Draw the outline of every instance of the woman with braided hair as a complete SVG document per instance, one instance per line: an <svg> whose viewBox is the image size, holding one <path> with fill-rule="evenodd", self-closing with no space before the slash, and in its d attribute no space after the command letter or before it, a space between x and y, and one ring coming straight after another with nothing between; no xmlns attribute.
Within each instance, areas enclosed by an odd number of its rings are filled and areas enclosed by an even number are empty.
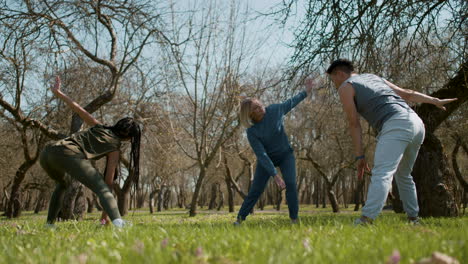
<svg viewBox="0 0 468 264"><path fill-rule="evenodd" d="M115 199L110 188L115 176L116 169L119 163L121 141L131 141L130 166L130 173L137 183L139 176L139 160L141 129L137 122L133 118L127 117L120 120L113 126L104 126L89 113L60 90L61 82L57 75L54 85L51 89L54 94L68 105L90 128L73 134L67 138L58 141L46 147L42 152L40 158L40 163L43 168L56 183L56 188L51 197L46 225L53 227L62 205L64 193L72 178L76 179L90 189L97 195L104 210L101 221L105 223L108 215L114 226L121 228L126 224L122 219ZM92 165L90 160L96 160L106 156L107 160L104 178Z"/></svg>

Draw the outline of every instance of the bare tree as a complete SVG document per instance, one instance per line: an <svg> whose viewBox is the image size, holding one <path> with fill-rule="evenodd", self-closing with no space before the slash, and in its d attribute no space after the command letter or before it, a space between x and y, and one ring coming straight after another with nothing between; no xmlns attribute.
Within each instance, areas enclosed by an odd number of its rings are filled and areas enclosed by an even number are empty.
<svg viewBox="0 0 468 264"><path fill-rule="evenodd" d="M170 71L177 77L177 85L181 89L181 94L170 97L170 106L173 110L169 119L174 123L170 128L175 140L185 155L197 163L198 173L190 207L190 216L195 216L198 200L207 171L220 148L239 128L237 117L238 97L241 93L240 78L248 58L253 54L248 54L245 43L246 39L244 26L245 20L239 9L240 5L234 0L229 8L229 14L224 21L220 11L227 8L216 1L209 1L202 4L204 8L192 14L189 19L187 34L191 34L191 38L183 45L171 46ZM183 32L175 32L180 35L172 37L177 40Z"/></svg>

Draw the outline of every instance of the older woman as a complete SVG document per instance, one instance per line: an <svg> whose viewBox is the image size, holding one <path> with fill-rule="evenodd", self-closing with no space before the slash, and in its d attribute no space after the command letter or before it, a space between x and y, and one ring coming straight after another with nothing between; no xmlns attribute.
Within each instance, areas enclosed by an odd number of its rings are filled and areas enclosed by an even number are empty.
<svg viewBox="0 0 468 264"><path fill-rule="evenodd" d="M286 188L286 197L289 210L289 215L292 223L296 223L298 218L298 199L296 183L296 171L294 154L285 131L283 121L285 115L310 94L313 84L312 80L306 80L306 89L295 96L279 104L273 104L266 107L257 99L247 98L241 102L240 117L241 124L246 127L247 137L250 144L257 158L257 164L253 182L248 194L243 203L239 211L235 225L239 225L244 221L262 193L270 177L273 177L278 186L283 189ZM284 180L280 177L275 167L279 167L282 173Z"/></svg>

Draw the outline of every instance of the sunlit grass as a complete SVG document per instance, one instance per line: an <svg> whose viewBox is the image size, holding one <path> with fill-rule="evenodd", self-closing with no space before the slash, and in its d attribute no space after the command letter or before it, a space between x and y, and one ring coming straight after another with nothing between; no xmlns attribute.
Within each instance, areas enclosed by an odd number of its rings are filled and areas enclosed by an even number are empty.
<svg viewBox="0 0 468 264"><path fill-rule="evenodd" d="M410 263L437 251L453 256L463 263L468 262L468 217L452 218L436 218L423 219L423 226L412 226L406 223L404 215L398 215L391 212L385 212L372 227L354 227L351 222L359 214L352 212L352 207L338 214L331 213L330 208L316 209L312 206L303 206L301 210L301 225L291 225L285 212L276 212L267 206L267 212L259 212L252 216L239 227L231 225L237 214L202 212L192 219L180 211L168 211L152 214L146 211L132 211L124 218L134 223L131 227L121 230L110 227L101 227L98 223L98 213L90 214L82 221L59 222L55 231L44 228L45 213L37 215L27 212L20 219L8 220L2 218L0 224L0 263L198 263L383 263L395 248L401 252L402 263Z"/></svg>

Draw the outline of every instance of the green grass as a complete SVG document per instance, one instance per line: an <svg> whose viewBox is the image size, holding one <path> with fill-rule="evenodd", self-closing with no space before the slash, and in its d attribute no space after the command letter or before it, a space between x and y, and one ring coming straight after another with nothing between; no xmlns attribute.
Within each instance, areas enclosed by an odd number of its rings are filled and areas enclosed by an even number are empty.
<svg viewBox="0 0 468 264"><path fill-rule="evenodd" d="M20 219L8 220L2 218L0 222L0 263L199 263L383 263L395 248L401 252L401 263L409 263L430 255L434 250L456 257L462 263L468 263L468 217L452 218L435 218L423 219L423 226L413 226L406 224L404 215L399 215L385 211L371 227L355 227L351 224L357 214L348 210L338 214L329 213L330 209L314 209L310 207L301 207L301 224L291 226L285 212L278 213L270 210L266 213L261 212L249 217L240 228L232 225L236 214L211 214L202 211L197 217L190 218L178 211L173 211L151 214L144 212L131 212L124 218L133 222L133 226L122 230L98 226L98 213L88 215L84 221L77 222L73 221L57 223L58 229L50 230L44 228L45 217L44 213L37 215L27 212Z"/></svg>

